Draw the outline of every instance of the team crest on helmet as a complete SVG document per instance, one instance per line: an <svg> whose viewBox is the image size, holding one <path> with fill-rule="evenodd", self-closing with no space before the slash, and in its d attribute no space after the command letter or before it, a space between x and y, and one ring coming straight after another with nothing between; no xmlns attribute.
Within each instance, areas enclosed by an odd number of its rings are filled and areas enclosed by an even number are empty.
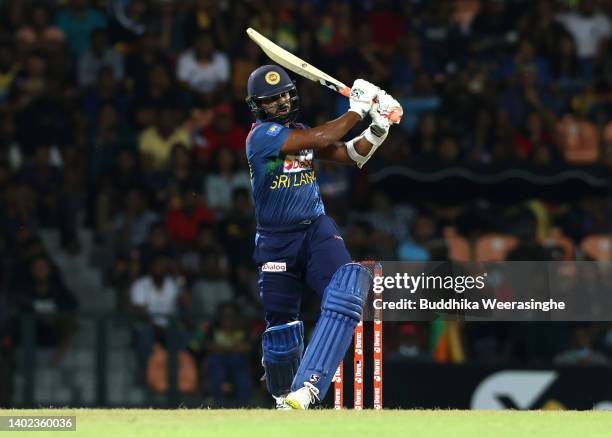
<svg viewBox="0 0 612 437"><path fill-rule="evenodd" d="M275 85L279 83L281 78L280 77L279 73L278 73L274 71L269 71L265 76L265 80L268 84L273 85Z"/></svg>

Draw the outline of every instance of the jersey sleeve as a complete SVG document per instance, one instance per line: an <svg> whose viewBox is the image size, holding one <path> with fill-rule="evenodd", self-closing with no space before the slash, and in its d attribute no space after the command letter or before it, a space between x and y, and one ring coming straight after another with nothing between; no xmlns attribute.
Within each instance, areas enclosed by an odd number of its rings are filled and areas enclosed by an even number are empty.
<svg viewBox="0 0 612 437"><path fill-rule="evenodd" d="M274 157L278 157L281 149L291 129L282 125L277 123L268 122L261 124L254 129L247 140L247 153L249 159L255 156L263 158Z"/></svg>

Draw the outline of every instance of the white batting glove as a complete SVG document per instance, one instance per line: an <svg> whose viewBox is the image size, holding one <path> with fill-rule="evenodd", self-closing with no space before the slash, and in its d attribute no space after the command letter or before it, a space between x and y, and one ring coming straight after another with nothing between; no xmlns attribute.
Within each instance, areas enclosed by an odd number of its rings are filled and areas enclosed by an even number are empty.
<svg viewBox="0 0 612 437"><path fill-rule="evenodd" d="M403 109L397 100L383 90L379 90L376 96L376 101L369 110L369 114L374 124L382 127L388 129L391 124L397 124L401 121L401 117L403 114ZM388 117L393 113L395 116L393 121Z"/></svg>
<svg viewBox="0 0 612 437"><path fill-rule="evenodd" d="M355 112L363 119L370 110L374 99L380 89L380 88L373 84L362 79L357 79L353 83L349 97L349 103L350 107L349 110Z"/></svg>

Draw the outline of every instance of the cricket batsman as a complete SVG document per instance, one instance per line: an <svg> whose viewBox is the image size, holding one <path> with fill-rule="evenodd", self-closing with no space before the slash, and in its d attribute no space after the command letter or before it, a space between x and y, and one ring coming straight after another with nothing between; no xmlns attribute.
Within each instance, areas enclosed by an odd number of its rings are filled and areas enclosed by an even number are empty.
<svg viewBox="0 0 612 437"><path fill-rule="evenodd" d="M350 96L350 110L340 117L313 129L295 121L300 107L297 89L288 74L278 65L265 65L254 70L248 80L246 101L256 119L245 143L254 198L257 225L254 258L259 270L259 284L267 326L262 338L263 362L267 389L274 398L278 409L307 409L326 395L336 369L346 353L363 309L372 280L370 272L359 264L353 263L334 221L326 215L313 168L313 158L345 164L355 164L360 168L369 160L388 135L391 123L387 115L401 107L395 99L373 84L361 79L354 82ZM304 353L304 327L299 318L302 289L304 283L321 297L321 312L310 343ZM340 141L345 134L369 113L371 124L361 134L347 142Z"/></svg>

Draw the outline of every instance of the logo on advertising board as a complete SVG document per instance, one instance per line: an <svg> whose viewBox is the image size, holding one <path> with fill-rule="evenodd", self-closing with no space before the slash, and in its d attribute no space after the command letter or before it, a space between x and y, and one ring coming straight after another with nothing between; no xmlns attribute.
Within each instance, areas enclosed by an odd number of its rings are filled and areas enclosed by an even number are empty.
<svg viewBox="0 0 612 437"><path fill-rule="evenodd" d="M524 371L516 370L512 371L508 370L495 373L487 378L479 384L473 395L471 405L472 409L499 410L511 408L508 406L509 402L514 409L530 409L557 377L557 372L553 371Z"/></svg>

